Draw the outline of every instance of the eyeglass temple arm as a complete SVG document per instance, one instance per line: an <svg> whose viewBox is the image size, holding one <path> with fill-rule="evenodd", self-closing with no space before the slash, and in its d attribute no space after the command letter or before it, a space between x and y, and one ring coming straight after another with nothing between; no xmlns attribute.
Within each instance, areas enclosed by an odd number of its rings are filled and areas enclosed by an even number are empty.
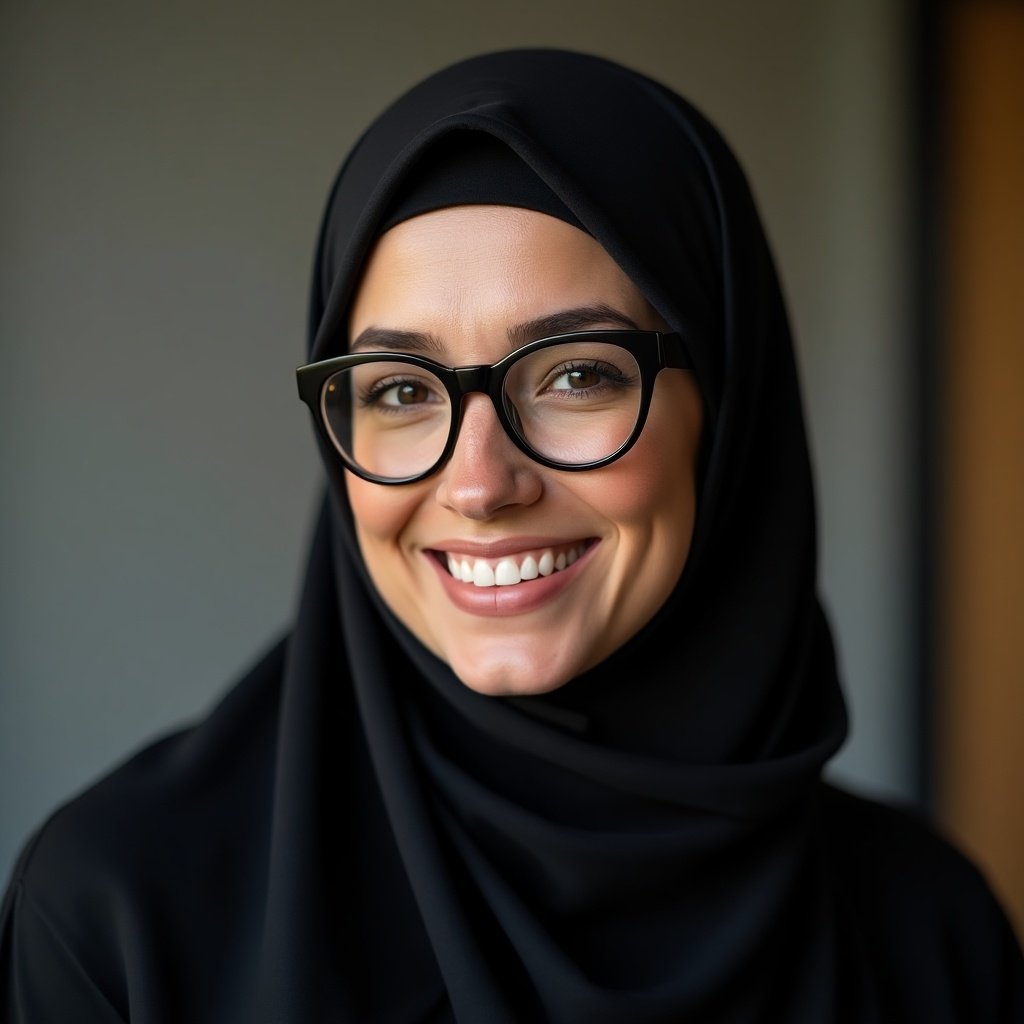
<svg viewBox="0 0 1024 1024"><path fill-rule="evenodd" d="M694 369L693 361L684 347L682 336L677 333L670 333L666 334L658 333L659 365L664 368Z"/></svg>

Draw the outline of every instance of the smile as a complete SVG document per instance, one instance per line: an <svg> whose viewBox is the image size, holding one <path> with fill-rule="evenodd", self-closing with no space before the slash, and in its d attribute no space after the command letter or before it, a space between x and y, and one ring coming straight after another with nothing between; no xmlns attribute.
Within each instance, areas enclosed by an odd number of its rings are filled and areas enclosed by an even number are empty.
<svg viewBox="0 0 1024 1024"><path fill-rule="evenodd" d="M511 586L551 575L562 571L575 563L588 547L587 540L566 545L528 551L499 558L481 558L450 552L438 552L451 577L459 581L481 588Z"/></svg>

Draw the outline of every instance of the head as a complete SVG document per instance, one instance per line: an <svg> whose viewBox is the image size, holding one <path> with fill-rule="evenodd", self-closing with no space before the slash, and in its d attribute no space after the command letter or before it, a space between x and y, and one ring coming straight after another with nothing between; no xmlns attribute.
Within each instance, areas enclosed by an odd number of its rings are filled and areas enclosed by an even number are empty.
<svg viewBox="0 0 1024 1024"><path fill-rule="evenodd" d="M668 329L686 358L657 372L646 423L631 449L613 461L572 472L556 459L535 460L512 438L517 412L472 389L459 401L460 430L450 450L430 442L426 468L418 451L405 483L381 485L347 471L327 435L318 435L331 483L337 581L348 607L368 608L363 629L382 627L397 643L396 666L409 657L439 691L466 711L478 708L475 694L538 694L528 704L582 709L590 727L634 744L715 760L751 757L787 739L805 709L801 689L835 673L815 594L814 506L798 385L784 305L758 215L742 172L717 130L679 96L626 68L579 54L542 50L492 54L455 64L409 90L369 128L340 171L324 221L313 282L309 362L323 361L403 336L444 367L491 366L525 343L567 328L650 330L660 354ZM541 187L503 195L505 175L482 174L421 204L434 147L459 132L497 140ZM567 565L540 580L522 580L548 551ZM472 374L441 371L442 392L454 397ZM423 646L449 665L463 685L422 657Z"/></svg>
<svg viewBox="0 0 1024 1024"><path fill-rule="evenodd" d="M487 395L470 393L463 401L457 441L448 459L426 479L390 487L346 472L345 483L361 554L374 585L394 615L469 687L486 694L529 694L550 691L597 664L643 628L672 592L685 566L695 515L695 471L702 416L700 395L691 372L670 367L658 372L645 424L633 447L613 463L582 471L549 468L512 443ZM387 348L387 334L430 338L430 358L452 367L495 364L518 345L570 330L637 330L668 333L669 327L596 239L567 221L532 209L500 205L457 205L419 214L388 229L374 244L351 306L348 337L356 347Z"/></svg>

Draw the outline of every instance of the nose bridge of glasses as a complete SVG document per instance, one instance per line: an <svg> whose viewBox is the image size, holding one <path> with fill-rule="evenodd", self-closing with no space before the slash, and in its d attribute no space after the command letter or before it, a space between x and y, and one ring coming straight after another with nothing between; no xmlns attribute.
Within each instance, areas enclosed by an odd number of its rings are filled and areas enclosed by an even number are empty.
<svg viewBox="0 0 1024 1024"><path fill-rule="evenodd" d="M503 401L496 391L499 379L497 367L483 364L453 368L460 398L460 407L455 415L458 425L453 429L460 430L466 399L473 394L479 393L488 397L498 421L507 434L515 440L513 432L521 429L518 412L515 407ZM511 427L506 421L505 416L511 420Z"/></svg>
<svg viewBox="0 0 1024 1024"><path fill-rule="evenodd" d="M475 392L489 393L489 387L492 367L485 365L462 366L454 369L455 378L462 397Z"/></svg>
<svg viewBox="0 0 1024 1024"><path fill-rule="evenodd" d="M460 398L460 405L464 403L468 396L475 393L479 393L489 396L500 419L499 398L494 391L495 367L481 364L469 366L457 367L453 370ZM461 418L461 409L459 414Z"/></svg>

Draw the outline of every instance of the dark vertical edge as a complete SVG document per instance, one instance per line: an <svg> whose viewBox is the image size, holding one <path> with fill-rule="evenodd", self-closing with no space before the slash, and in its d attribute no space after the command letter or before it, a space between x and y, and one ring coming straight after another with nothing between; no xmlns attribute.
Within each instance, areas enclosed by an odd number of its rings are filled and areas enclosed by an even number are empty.
<svg viewBox="0 0 1024 1024"><path fill-rule="evenodd" d="M937 795L936 791L938 648L940 606L941 512L941 405L946 342L943 307L946 231L943 200L948 164L943 126L946 103L946 49L949 0L915 0L911 6L910 71L911 124L914 135L910 149L912 165L909 169L912 271L911 283L912 391L908 396L912 406L913 521L912 582L914 598L913 627L912 699L918 728L914 768L914 786L921 805L934 812Z"/></svg>

